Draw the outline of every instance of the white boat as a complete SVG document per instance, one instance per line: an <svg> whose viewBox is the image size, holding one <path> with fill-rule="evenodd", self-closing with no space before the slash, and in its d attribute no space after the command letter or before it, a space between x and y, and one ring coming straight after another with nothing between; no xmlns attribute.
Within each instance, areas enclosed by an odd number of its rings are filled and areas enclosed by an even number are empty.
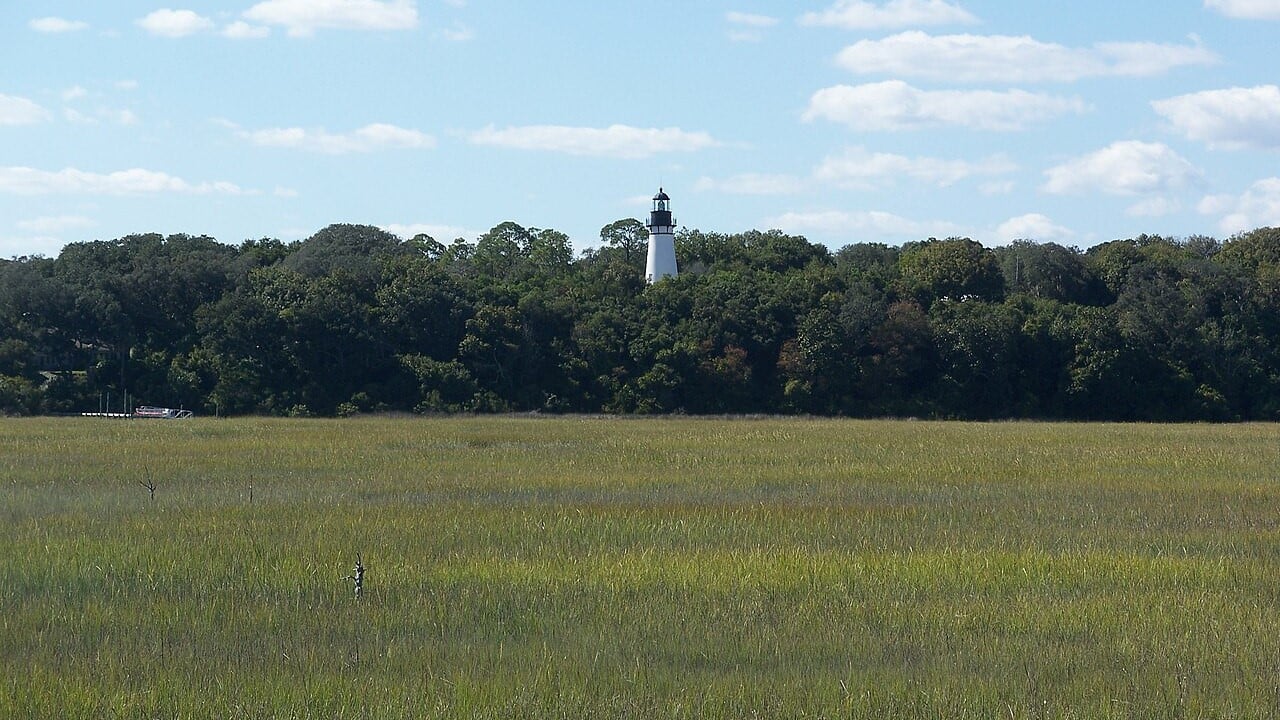
<svg viewBox="0 0 1280 720"><path fill-rule="evenodd" d="M149 406L139 406L134 409L131 417L138 418L167 419L183 419L193 417L193 412L189 410Z"/></svg>

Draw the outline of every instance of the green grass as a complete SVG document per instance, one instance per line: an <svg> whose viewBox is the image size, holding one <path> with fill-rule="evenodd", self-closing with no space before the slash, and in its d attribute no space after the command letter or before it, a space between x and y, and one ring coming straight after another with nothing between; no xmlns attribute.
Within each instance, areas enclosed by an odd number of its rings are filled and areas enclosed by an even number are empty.
<svg viewBox="0 0 1280 720"><path fill-rule="evenodd" d="M1280 426L1182 426L689 419L523 418L434 419L113 421L66 419L0 420L0 717L27 718L583 718L1042 718L1269 718L1280 710ZM361 602L342 580L359 552L369 569ZM138 480L156 483L154 503Z"/></svg>

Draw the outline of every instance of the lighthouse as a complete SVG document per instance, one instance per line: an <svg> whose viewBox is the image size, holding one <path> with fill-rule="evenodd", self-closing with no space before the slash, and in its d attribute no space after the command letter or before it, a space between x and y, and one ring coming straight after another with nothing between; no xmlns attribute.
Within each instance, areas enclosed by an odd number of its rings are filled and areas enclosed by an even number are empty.
<svg viewBox="0 0 1280 720"><path fill-rule="evenodd" d="M677 269L674 245L674 219L671 213L669 196L660 188L658 194L653 197L653 206L648 224L649 237L645 276L646 282L651 284L665 277L677 275Z"/></svg>

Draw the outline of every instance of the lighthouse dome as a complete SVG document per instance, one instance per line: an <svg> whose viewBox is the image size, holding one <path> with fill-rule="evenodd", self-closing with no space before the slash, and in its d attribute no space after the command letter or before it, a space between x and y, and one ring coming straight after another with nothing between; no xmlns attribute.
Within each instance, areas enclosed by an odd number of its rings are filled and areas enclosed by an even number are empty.
<svg viewBox="0 0 1280 720"><path fill-rule="evenodd" d="M659 193L652 198L656 201L669 201L670 197L660 187Z"/></svg>

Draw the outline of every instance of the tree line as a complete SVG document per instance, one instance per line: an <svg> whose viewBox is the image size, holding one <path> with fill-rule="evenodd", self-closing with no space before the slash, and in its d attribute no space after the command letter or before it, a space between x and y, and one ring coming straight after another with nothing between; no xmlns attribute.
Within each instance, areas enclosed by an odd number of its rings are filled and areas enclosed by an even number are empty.
<svg viewBox="0 0 1280 720"><path fill-rule="evenodd" d="M628 218L602 228L600 246L575 255L565 234L504 222L475 240L443 244L423 234L406 241L370 225L330 225L304 241L252 240L233 247L209 237L148 234L67 245L58 256L0 260L0 414L42 414L103 409L107 396L213 414L342 415L364 412L768 413L985 419L1040 418L1135 421L1280 420L1280 229L1263 228L1228 238L1139 236L1081 249L1022 241L992 250L966 238L930 239L901 246L855 243L835 251L779 231L727 234L682 230L675 239L681 275L647 287L642 279L648 231L640 222Z"/></svg>

